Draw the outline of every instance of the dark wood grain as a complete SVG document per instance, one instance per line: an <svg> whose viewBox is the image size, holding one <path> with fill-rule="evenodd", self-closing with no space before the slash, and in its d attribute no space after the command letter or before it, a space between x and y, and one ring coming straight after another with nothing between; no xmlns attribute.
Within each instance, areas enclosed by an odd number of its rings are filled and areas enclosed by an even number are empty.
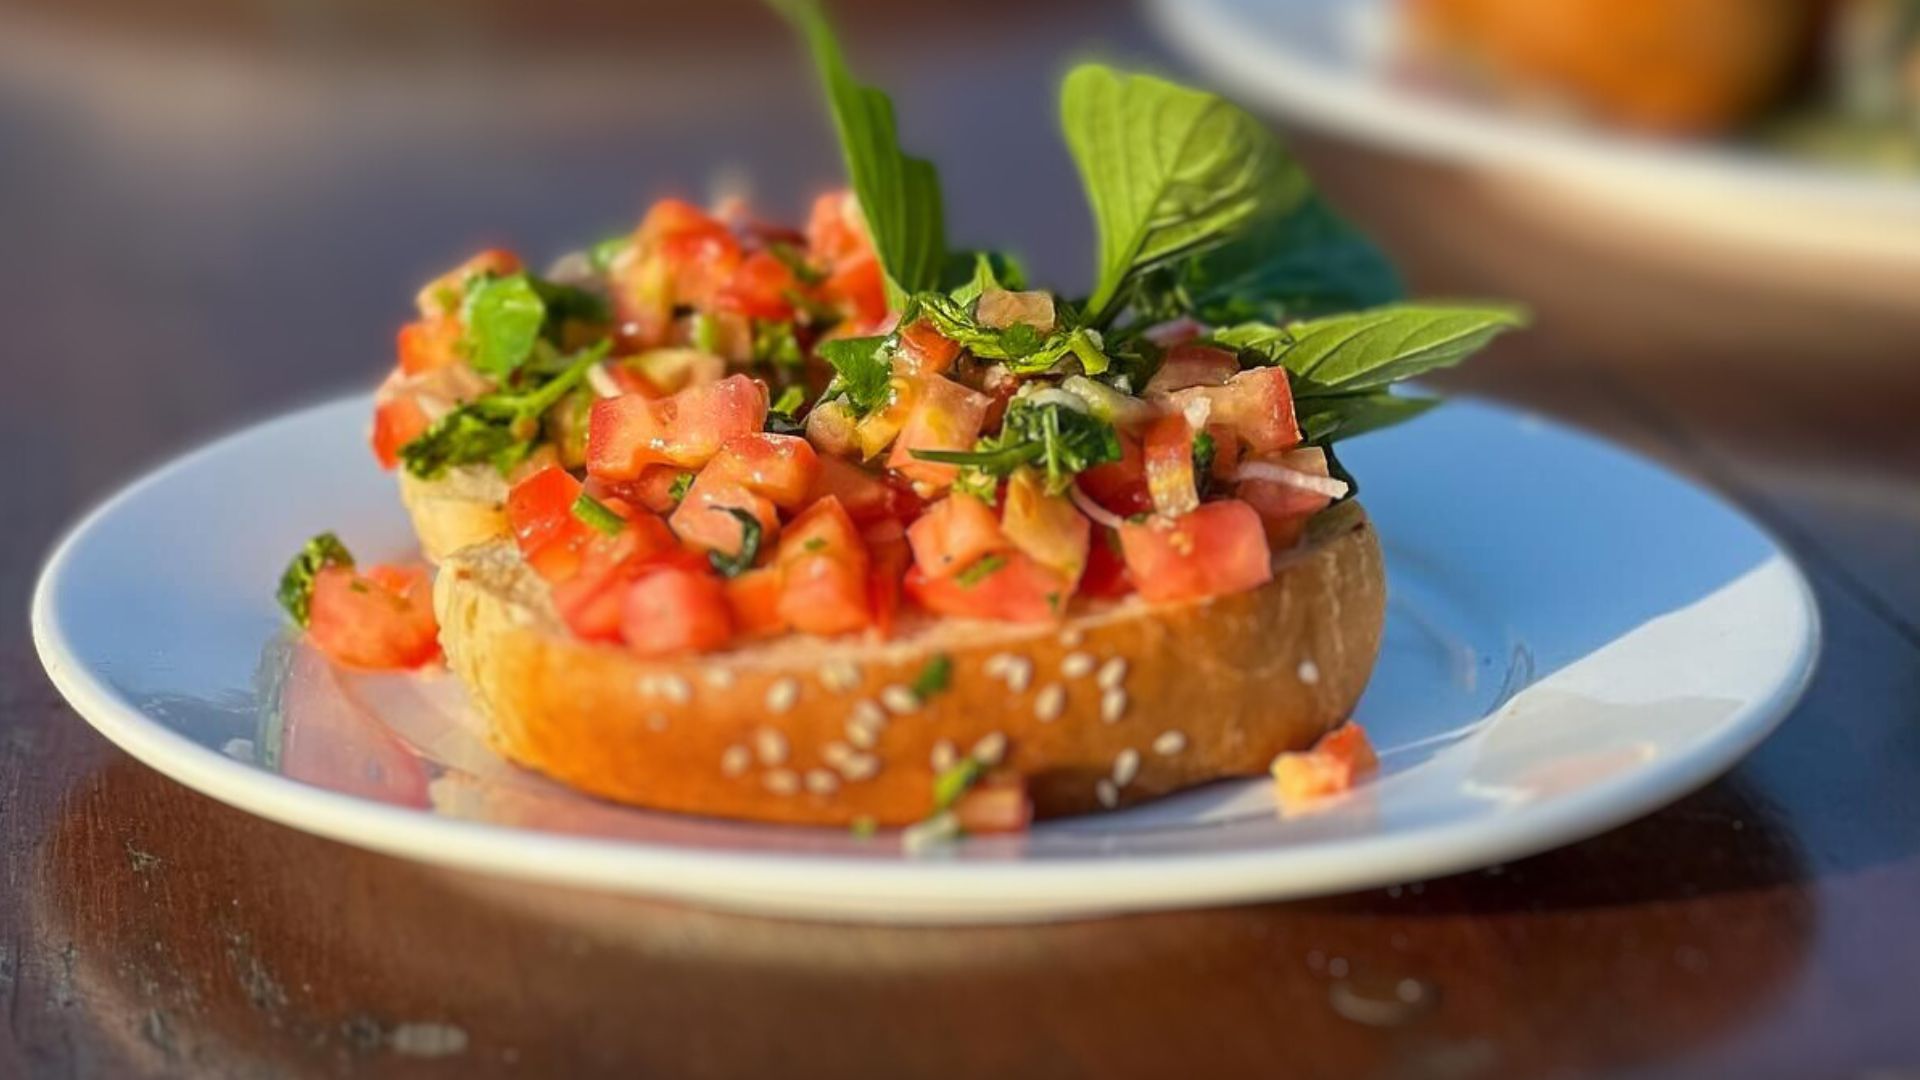
<svg viewBox="0 0 1920 1080"><path fill-rule="evenodd" d="M559 20L497 2L473 26L451 5L395 6L201 3L162 25L129 4L0 7L0 453L9 464L0 492L0 720L0 1076L1047 1075L1563 1076L1593 1074L1888 1077L1920 1068L1920 354L1920 315L1874 283L1774 290L1657 243L1556 228L1467 177L1307 138L1301 146L1337 199L1382 235L1425 292L1523 296L1540 323L1451 381L1614 436L1724 491L1784 538L1813 573L1828 652L1807 700L1749 760L1701 793L1609 835L1499 869L1318 901L1041 926L932 931L806 925L514 884L421 867L313 838L229 810L140 767L96 737L55 695L31 654L23 614L37 563L62 524L133 473L210 434L375 377L414 281L479 238L549 253L624 221L661 190L697 190L723 165L753 174L776 207L789 207L836 171L832 148L792 53L749 4L581 5ZM1082 280L1089 233L1045 103L1062 57L1085 42L1156 57L1128 8L988 3L951 11L862 4L857 49L898 93L912 142L944 163L959 236L1018 240L1045 277Z"/></svg>

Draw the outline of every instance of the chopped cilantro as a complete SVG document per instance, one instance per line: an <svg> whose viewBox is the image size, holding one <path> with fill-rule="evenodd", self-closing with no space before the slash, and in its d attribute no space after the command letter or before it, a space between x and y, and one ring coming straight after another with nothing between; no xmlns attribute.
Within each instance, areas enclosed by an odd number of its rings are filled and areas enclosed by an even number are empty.
<svg viewBox="0 0 1920 1080"><path fill-rule="evenodd" d="M573 357L559 373L535 387L502 389L465 404L437 420L423 435L401 447L399 454L409 473L424 479L434 479L451 467L489 462L504 474L526 459L540 434L542 416L584 380L587 369L604 357L612 342L603 341Z"/></svg>
<svg viewBox="0 0 1920 1080"><path fill-rule="evenodd" d="M946 653L936 653L924 666L909 688L914 696L923 702L930 700L935 695L944 691L949 687L952 671L952 660Z"/></svg>
<svg viewBox="0 0 1920 1080"><path fill-rule="evenodd" d="M609 536L617 536L625 528L626 519L592 496L583 492L577 498L571 508L573 516L595 530Z"/></svg>
<svg viewBox="0 0 1920 1080"><path fill-rule="evenodd" d="M694 474L690 472L684 472L677 475L668 489L668 494L676 506L684 499L694 479Z"/></svg>
<svg viewBox="0 0 1920 1080"><path fill-rule="evenodd" d="M306 627L310 620L312 591L316 575L323 569L338 566L352 568L355 559L334 532L324 532L309 540L290 562L280 580L276 593L277 600L298 626Z"/></svg>
<svg viewBox="0 0 1920 1080"><path fill-rule="evenodd" d="M988 553L960 572L954 578L955 583L963 588L973 588L1006 565L1005 557L997 553Z"/></svg>
<svg viewBox="0 0 1920 1080"><path fill-rule="evenodd" d="M793 416L805 402L805 392L800 386L788 386L772 404L771 410Z"/></svg>
<svg viewBox="0 0 1920 1080"><path fill-rule="evenodd" d="M1120 460L1123 452L1114 425L1061 402L1017 398L1008 410L1000 433L980 439L972 451L911 451L916 458L963 466L962 481L970 493L979 494L984 485L990 491L992 482L1025 464L1043 465L1047 474L1047 491L1056 494L1064 492L1075 474L1097 465Z"/></svg>

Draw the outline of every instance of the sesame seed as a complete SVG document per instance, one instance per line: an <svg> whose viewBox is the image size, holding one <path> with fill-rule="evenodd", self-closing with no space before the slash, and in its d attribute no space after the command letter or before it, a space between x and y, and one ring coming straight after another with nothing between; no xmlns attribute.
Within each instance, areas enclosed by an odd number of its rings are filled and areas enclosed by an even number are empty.
<svg viewBox="0 0 1920 1080"><path fill-rule="evenodd" d="M850 661L842 659L824 663L819 672L819 677L822 684L831 691L843 693L853 690L860 683L860 672L858 666Z"/></svg>
<svg viewBox="0 0 1920 1080"><path fill-rule="evenodd" d="M1012 657L1005 668L1005 680L1009 688L1017 693L1024 692L1031 684L1033 665L1030 659L1022 657Z"/></svg>
<svg viewBox="0 0 1920 1080"><path fill-rule="evenodd" d="M766 709L776 714L787 712L792 708L798 699L800 688L796 680L790 677L777 680L768 689L765 699Z"/></svg>
<svg viewBox="0 0 1920 1080"><path fill-rule="evenodd" d="M1125 658L1116 656L1105 662L1100 668L1096 678L1097 685L1103 690L1111 690L1119 688L1124 681L1129 667Z"/></svg>
<svg viewBox="0 0 1920 1080"><path fill-rule="evenodd" d="M1061 645L1068 648L1076 648L1084 642L1084 634L1079 628L1068 628L1061 633L1058 639Z"/></svg>
<svg viewBox="0 0 1920 1080"><path fill-rule="evenodd" d="M1051 722L1059 718L1065 708L1066 692L1064 687L1057 683L1048 685L1040 690L1035 700L1035 715L1043 723Z"/></svg>
<svg viewBox="0 0 1920 1080"><path fill-rule="evenodd" d="M1117 805L1119 796L1117 788L1111 780L1106 778L1102 778L1096 782L1095 789L1096 797L1102 807L1112 809Z"/></svg>
<svg viewBox="0 0 1920 1080"><path fill-rule="evenodd" d="M728 747L721 756L720 766L723 774L732 777L744 774L751 765L752 756L747 747L737 744Z"/></svg>
<svg viewBox="0 0 1920 1080"><path fill-rule="evenodd" d="M960 825L957 817L949 810L936 815L903 830L901 836L903 849L911 855L942 847L960 835Z"/></svg>
<svg viewBox="0 0 1920 1080"><path fill-rule="evenodd" d="M991 655L982 665L983 673L990 677L1004 677L1010 664L1017 659L1012 655L1004 652Z"/></svg>
<svg viewBox="0 0 1920 1080"><path fill-rule="evenodd" d="M957 762L957 752L954 745L950 740L943 739L936 742L932 747L930 753L930 766L937 772L943 772L949 769Z"/></svg>
<svg viewBox="0 0 1920 1080"><path fill-rule="evenodd" d="M1153 751L1162 756L1172 756L1181 752L1186 746L1186 738L1182 732L1170 730L1159 735L1152 744Z"/></svg>
<svg viewBox="0 0 1920 1080"><path fill-rule="evenodd" d="M987 734L977 741L972 749L970 756L982 764L990 766L998 765L1004 758L1007 748L1008 741L1004 733L996 731Z"/></svg>
<svg viewBox="0 0 1920 1080"><path fill-rule="evenodd" d="M844 728L848 741L854 746L863 749L872 749L877 743L878 732L873 727L861 724L853 720L849 720Z"/></svg>
<svg viewBox="0 0 1920 1080"><path fill-rule="evenodd" d="M1092 673L1096 665L1096 660L1092 655L1084 652L1073 652L1064 658L1061 665L1061 671L1064 677L1071 679L1083 677Z"/></svg>
<svg viewBox="0 0 1920 1080"><path fill-rule="evenodd" d="M768 728L760 728L755 735L755 751L760 761L767 766L776 766L785 763L788 753L788 741L779 731Z"/></svg>
<svg viewBox="0 0 1920 1080"><path fill-rule="evenodd" d="M660 694L675 703L683 704L691 700L692 692L692 687L685 678L675 675L663 677L658 684L658 689Z"/></svg>
<svg viewBox="0 0 1920 1080"><path fill-rule="evenodd" d="M1297 673L1300 681L1307 685L1314 685L1319 682L1320 670L1313 660L1304 660L1298 666Z"/></svg>
<svg viewBox="0 0 1920 1080"><path fill-rule="evenodd" d="M844 761L836 763L836 767L846 780L854 782L870 779L880 771L880 760L872 754L855 753L848 756Z"/></svg>
<svg viewBox="0 0 1920 1080"><path fill-rule="evenodd" d="M763 784L769 792L780 795L791 795L798 792L800 785L800 778L791 770L782 768L768 771L763 777Z"/></svg>
<svg viewBox="0 0 1920 1080"><path fill-rule="evenodd" d="M854 751L845 743L834 741L829 741L821 747L820 755L823 760L836 768L841 766L854 755Z"/></svg>
<svg viewBox="0 0 1920 1080"><path fill-rule="evenodd" d="M649 729L655 732L664 732L668 726L668 718L662 713L655 712L648 715L646 722Z"/></svg>
<svg viewBox="0 0 1920 1080"><path fill-rule="evenodd" d="M832 772L822 767L808 770L804 777L805 785L810 792L820 795L827 795L833 793L839 787L839 778Z"/></svg>
<svg viewBox="0 0 1920 1080"><path fill-rule="evenodd" d="M906 715L917 711L921 705L920 698L908 687L895 684L885 687L880 694L881 702L891 711L900 715Z"/></svg>
<svg viewBox="0 0 1920 1080"><path fill-rule="evenodd" d="M1129 703L1126 691L1119 689L1112 689L1104 692L1101 697L1100 710L1102 721L1108 724L1117 723L1126 713Z"/></svg>
<svg viewBox="0 0 1920 1080"><path fill-rule="evenodd" d="M1140 756L1137 750L1129 747L1124 749L1116 756L1113 767L1112 779L1116 786L1123 788L1130 784L1137 775L1140 765Z"/></svg>
<svg viewBox="0 0 1920 1080"><path fill-rule="evenodd" d="M854 704L851 714L852 722L876 729L884 726L887 721L887 716L880 706L869 700L861 700Z"/></svg>
<svg viewBox="0 0 1920 1080"><path fill-rule="evenodd" d="M735 680L734 672L729 668L718 666L711 666L706 671L704 677L706 683L712 688L723 690L732 686Z"/></svg>

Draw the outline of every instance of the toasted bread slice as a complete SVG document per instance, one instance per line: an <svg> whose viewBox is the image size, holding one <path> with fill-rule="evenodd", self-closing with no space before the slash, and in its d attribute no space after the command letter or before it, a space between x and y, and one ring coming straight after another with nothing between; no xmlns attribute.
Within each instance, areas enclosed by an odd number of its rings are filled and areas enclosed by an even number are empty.
<svg viewBox="0 0 1920 1080"><path fill-rule="evenodd" d="M1304 546L1278 560L1273 581L1253 591L1199 602L1154 607L1134 598L1077 614L1057 625L1019 625L915 616L888 642L791 636L697 658L658 660L570 636L554 614L546 585L526 568L510 540L480 544L444 561L435 597L447 658L488 720L491 743L509 759L600 797L657 809L738 819L828 825L913 823L930 813L934 776L955 756L978 752L1025 776L1037 817L1059 816L1137 802L1221 777L1262 773L1280 751L1304 749L1347 717L1368 680L1382 634L1386 590L1377 539L1362 510L1351 502L1319 515ZM944 687L917 698L911 687L940 655L951 668Z"/></svg>
<svg viewBox="0 0 1920 1080"><path fill-rule="evenodd" d="M430 480L415 477L403 468L397 472L401 500L409 514L424 553L436 565L460 549L507 537L510 530L504 506L510 486L497 470L485 465L454 467L441 476Z"/></svg>

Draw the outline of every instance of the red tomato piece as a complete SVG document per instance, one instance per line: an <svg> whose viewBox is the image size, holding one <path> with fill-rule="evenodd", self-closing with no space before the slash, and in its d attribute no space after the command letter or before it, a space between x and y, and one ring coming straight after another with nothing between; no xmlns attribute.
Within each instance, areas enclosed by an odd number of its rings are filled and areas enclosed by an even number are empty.
<svg viewBox="0 0 1920 1080"><path fill-rule="evenodd" d="M423 567L375 566L358 572L349 566L323 569L314 578L308 633L313 644L335 662L348 667L371 670L399 670L420 667L439 656L438 629L433 610L431 578Z"/></svg>
<svg viewBox="0 0 1920 1080"><path fill-rule="evenodd" d="M379 402L376 407L370 438L370 444L381 469L393 470L399 464L399 450L425 433L431 424L423 409L411 395L397 394Z"/></svg>
<svg viewBox="0 0 1920 1080"><path fill-rule="evenodd" d="M727 284L719 291L718 304L721 308L739 312L749 317L777 321L791 321L794 316L793 297L800 291L800 283L789 266L769 251L759 250L746 255L739 263Z"/></svg>
<svg viewBox="0 0 1920 1080"><path fill-rule="evenodd" d="M819 458L820 470L805 500L808 504L829 496L836 498L854 521L864 523L884 518L907 519L920 513L921 501L909 492L887 481L884 477L843 459L828 456Z"/></svg>
<svg viewBox="0 0 1920 1080"><path fill-rule="evenodd" d="M760 638L784 633L789 627L778 608L782 591L782 573L778 567L770 566L750 570L724 582L726 595L736 635L746 638Z"/></svg>
<svg viewBox="0 0 1920 1080"><path fill-rule="evenodd" d="M1352 789L1357 781L1377 771L1378 759L1363 730L1357 724L1347 723L1322 738L1310 751L1283 753L1272 762L1271 771L1276 783L1276 796L1284 813L1294 813L1309 809L1324 800Z"/></svg>
<svg viewBox="0 0 1920 1080"><path fill-rule="evenodd" d="M1002 495L1001 531L1009 542L1045 566L1059 573L1069 582L1078 582L1088 559L1092 524L1065 496L1048 494L1042 476L1036 469L1022 468L1014 473L1005 486Z"/></svg>
<svg viewBox="0 0 1920 1080"><path fill-rule="evenodd" d="M656 514L669 515L679 503L676 488L682 496L686 489L680 486L683 481L690 486L695 475L694 471L669 465L644 466L636 478L623 481L607 481L590 476L586 486L587 492L604 501L615 499L630 502Z"/></svg>
<svg viewBox="0 0 1920 1080"><path fill-rule="evenodd" d="M1297 445L1301 440L1286 371L1277 367L1251 369L1235 375L1222 386L1193 388L1174 392L1168 396L1176 408L1181 408L1196 395L1210 399L1209 424L1222 426L1232 431L1257 454L1275 452Z"/></svg>
<svg viewBox="0 0 1920 1080"><path fill-rule="evenodd" d="M796 630L825 635L857 631L869 625L872 611L868 595L869 556L853 522L836 498L820 499L790 523L784 533L776 557L783 576L779 612Z"/></svg>
<svg viewBox="0 0 1920 1080"><path fill-rule="evenodd" d="M868 550L870 563L868 592L874 626L883 637L891 636L900 604L902 578L914 560L904 527L897 519L883 518L862 527L862 540Z"/></svg>
<svg viewBox="0 0 1920 1080"><path fill-rule="evenodd" d="M724 646L732 639L733 627L726 591L718 575L677 567L667 567L644 574L628 588L624 599L621 626L622 636L628 648L643 657L711 652Z"/></svg>
<svg viewBox="0 0 1920 1080"><path fill-rule="evenodd" d="M1172 346L1166 353L1161 366L1146 384L1143 395L1152 395L1201 386L1221 386L1240 370L1238 357L1230 351L1214 347L1190 344Z"/></svg>
<svg viewBox="0 0 1920 1080"><path fill-rule="evenodd" d="M813 203L806 229L807 243L811 257L821 265L832 266L873 254L857 199L850 190L841 189L821 194Z"/></svg>
<svg viewBox="0 0 1920 1080"><path fill-rule="evenodd" d="M1331 504L1332 496L1279 482L1249 478L1235 487L1236 496L1251 505L1262 518L1272 549L1279 550L1290 548L1299 542L1311 517ZM1283 454L1277 462L1287 468L1324 477L1330 475L1324 450L1317 448L1303 448Z"/></svg>
<svg viewBox="0 0 1920 1080"><path fill-rule="evenodd" d="M1012 548L1012 544L1004 534L993 509L972 495L952 494L934 503L905 530L916 564L923 575L931 579L947 578L962 571L987 554Z"/></svg>
<svg viewBox="0 0 1920 1080"><path fill-rule="evenodd" d="M508 521L522 553L535 551L550 541L583 525L571 511L582 492L582 484L558 466L550 466L534 473L519 482L509 491L505 506Z"/></svg>
<svg viewBox="0 0 1920 1080"><path fill-rule="evenodd" d="M703 571L707 565L704 558L684 550L663 521L650 515L636 515L619 536L610 537L593 532L563 566L535 567L550 581L556 610L577 636L590 640L619 640L626 586L650 568L668 565ZM549 543L539 551L542 557L559 553L563 545Z"/></svg>
<svg viewBox="0 0 1920 1080"><path fill-rule="evenodd" d="M1163 415L1152 422L1144 434L1144 456L1146 480L1155 512L1165 517L1175 518L1190 512L1199 505L1199 494L1193 467L1193 430L1182 413L1175 411Z"/></svg>
<svg viewBox="0 0 1920 1080"><path fill-rule="evenodd" d="M1267 582L1272 576L1270 549L1258 514L1244 502L1230 499L1207 503L1178 519L1157 518L1142 524L1126 523L1119 529L1123 552L1131 578L1143 597L1156 603L1233 594Z"/></svg>
<svg viewBox="0 0 1920 1080"><path fill-rule="evenodd" d="M633 394L601 400L594 403L590 419L587 468L590 474L608 480L635 480L646 466L663 463L691 469L704 465L729 438L762 430L768 406L766 385L746 375L735 375L715 383L692 386L673 395L651 400Z"/></svg>
<svg viewBox="0 0 1920 1080"><path fill-rule="evenodd" d="M408 375L422 374L459 362L459 357L456 348L461 336L460 325L452 316L433 319L420 319L403 325L397 335L398 364L401 370Z"/></svg>
<svg viewBox="0 0 1920 1080"><path fill-rule="evenodd" d="M704 469L696 478L683 499L668 519L668 523L683 542L701 551L717 551L732 556L741 553L746 527L731 511L745 511L760 523L762 550L771 551L780 528L777 510L771 501L728 479L715 479Z"/></svg>
<svg viewBox="0 0 1920 1080"><path fill-rule="evenodd" d="M963 832L973 834L1014 833L1026 831L1032 820L1033 808L1023 777L1009 772L996 772L985 777L963 794L953 809Z"/></svg>
<svg viewBox="0 0 1920 1080"><path fill-rule="evenodd" d="M994 554L1004 562L981 575L965 574L936 579L926 576L917 565L908 571L905 581L906 593L925 609L947 616L1017 622L1051 622L1060 618L1071 594L1072 584L1019 551Z"/></svg>
<svg viewBox="0 0 1920 1080"><path fill-rule="evenodd" d="M1111 529L1100 527L1090 543L1087 566L1079 582L1079 594L1092 599L1118 599L1135 591L1122 554L1117 534Z"/></svg>
<svg viewBox="0 0 1920 1080"><path fill-rule="evenodd" d="M1076 481L1083 492L1109 511L1122 516L1150 512L1154 507L1147 481L1144 454L1140 441L1122 431L1119 436L1123 456L1119 461L1106 463L1080 473Z"/></svg>
<svg viewBox="0 0 1920 1080"><path fill-rule="evenodd" d="M929 321L921 318L901 329L901 350L897 361L906 375L931 375L944 374L953 365L961 350L958 344L940 334Z"/></svg>
<svg viewBox="0 0 1920 1080"><path fill-rule="evenodd" d="M820 473L820 459L809 442L802 437L767 433L751 433L730 438L700 474L733 482L787 510L794 510L804 505Z"/></svg>
<svg viewBox="0 0 1920 1080"><path fill-rule="evenodd" d="M887 465L913 482L938 487L949 485L958 474L958 466L922 460L913 456L913 450L969 450L979 436L991 399L941 375L918 378L911 411L893 443Z"/></svg>

